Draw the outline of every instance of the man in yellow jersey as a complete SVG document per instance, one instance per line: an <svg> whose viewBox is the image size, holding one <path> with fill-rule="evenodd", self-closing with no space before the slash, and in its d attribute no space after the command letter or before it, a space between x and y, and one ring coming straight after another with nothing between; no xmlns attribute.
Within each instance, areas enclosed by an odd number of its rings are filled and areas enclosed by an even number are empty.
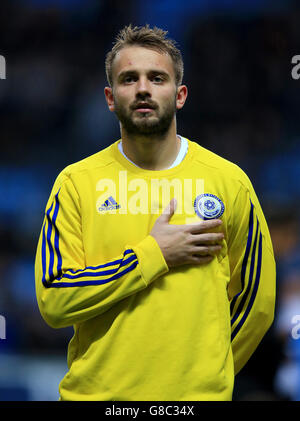
<svg viewBox="0 0 300 421"><path fill-rule="evenodd" d="M104 91L109 110L115 113L120 122L121 138L107 148L64 169L57 177L48 201L37 250L35 271L37 299L41 313L47 323L54 328L74 326L74 335L68 347L68 371L59 386L60 400L139 401L182 401L231 400L235 375L247 362L271 324L274 316L275 284L275 264L269 232L261 207L248 177L238 166L201 147L198 143L176 134L176 111L183 107L187 97L187 87L182 84L183 66L180 52L162 29L129 25L120 32L106 60L106 68L109 85Z"/></svg>

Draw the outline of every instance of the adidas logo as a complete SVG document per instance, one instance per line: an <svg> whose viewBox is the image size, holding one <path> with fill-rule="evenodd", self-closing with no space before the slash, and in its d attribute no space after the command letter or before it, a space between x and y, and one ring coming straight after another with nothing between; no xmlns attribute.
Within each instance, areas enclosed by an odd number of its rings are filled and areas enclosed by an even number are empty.
<svg viewBox="0 0 300 421"><path fill-rule="evenodd" d="M110 210L119 209L120 207L120 206L111 195L98 209L100 211L106 211Z"/></svg>

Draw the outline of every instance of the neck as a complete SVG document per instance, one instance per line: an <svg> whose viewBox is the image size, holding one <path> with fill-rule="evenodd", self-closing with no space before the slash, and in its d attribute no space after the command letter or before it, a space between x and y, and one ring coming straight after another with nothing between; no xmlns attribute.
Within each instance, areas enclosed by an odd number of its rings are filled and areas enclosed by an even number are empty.
<svg viewBox="0 0 300 421"><path fill-rule="evenodd" d="M180 149L180 140L176 134L176 125L174 120L167 133L161 136L153 135L146 136L140 135L130 135L121 127L122 144L125 155L138 166L144 169L151 170L163 170L170 167L171 164L175 161Z"/></svg>

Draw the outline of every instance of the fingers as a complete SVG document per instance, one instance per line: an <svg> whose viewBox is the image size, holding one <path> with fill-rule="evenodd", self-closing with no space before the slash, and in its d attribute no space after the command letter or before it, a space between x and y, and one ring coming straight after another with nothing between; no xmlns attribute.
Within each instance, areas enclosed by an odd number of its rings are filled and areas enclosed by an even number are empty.
<svg viewBox="0 0 300 421"><path fill-rule="evenodd" d="M210 220L204 220L198 223L194 224L188 224L185 226L188 232L192 233L193 234L201 233L207 230L211 229L216 228L222 225L222 220L217 219L214 219Z"/></svg>
<svg viewBox="0 0 300 421"><path fill-rule="evenodd" d="M223 240L224 238L224 234L222 233L204 233L200 234L190 235L190 243L194 245L204 245L217 243Z"/></svg>
<svg viewBox="0 0 300 421"><path fill-rule="evenodd" d="M193 255L204 256L209 255L213 256L219 253L222 248L222 246L220 245L212 245L210 246L201 246L195 247L191 250L191 254Z"/></svg>
<svg viewBox="0 0 300 421"><path fill-rule="evenodd" d="M205 256L200 256L194 255L190 257L190 264L198 264L200 265L211 262L213 260L214 256L209 255Z"/></svg>
<svg viewBox="0 0 300 421"><path fill-rule="evenodd" d="M169 222L169 221L175 212L177 206L177 202L175 198L173 198L163 211L159 218L157 218L165 222Z"/></svg>

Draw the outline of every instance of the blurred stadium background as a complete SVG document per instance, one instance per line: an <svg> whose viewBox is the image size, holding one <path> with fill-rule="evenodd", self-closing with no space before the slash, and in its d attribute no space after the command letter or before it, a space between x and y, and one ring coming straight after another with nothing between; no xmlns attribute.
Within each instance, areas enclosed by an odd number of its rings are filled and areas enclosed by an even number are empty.
<svg viewBox="0 0 300 421"><path fill-rule="evenodd" d="M269 223L277 261L278 283L276 316L274 324L247 365L236 378L234 400L244 400L300 401L300 341L292 337L292 317L300 314L300 264L299 241L300 169L300 81L291 78L292 57L300 53L300 3L286 0L191 0L185 1L159 0L0 0L0 54L6 58L6 79L0 80L0 121L1 139L0 162L0 314L6 319L6 339L0 339L0 400L58 400L58 382L66 372L66 350L73 329L52 330L41 318L36 303L34 285L34 257L46 202L56 175L67 165L107 146L120 136L116 118L107 110L103 93L105 84L104 58L120 28L129 23L155 25L169 31L169 35L177 40L185 61L185 82L190 89L186 107L178 115L178 132L236 163L246 171L253 183Z"/></svg>

